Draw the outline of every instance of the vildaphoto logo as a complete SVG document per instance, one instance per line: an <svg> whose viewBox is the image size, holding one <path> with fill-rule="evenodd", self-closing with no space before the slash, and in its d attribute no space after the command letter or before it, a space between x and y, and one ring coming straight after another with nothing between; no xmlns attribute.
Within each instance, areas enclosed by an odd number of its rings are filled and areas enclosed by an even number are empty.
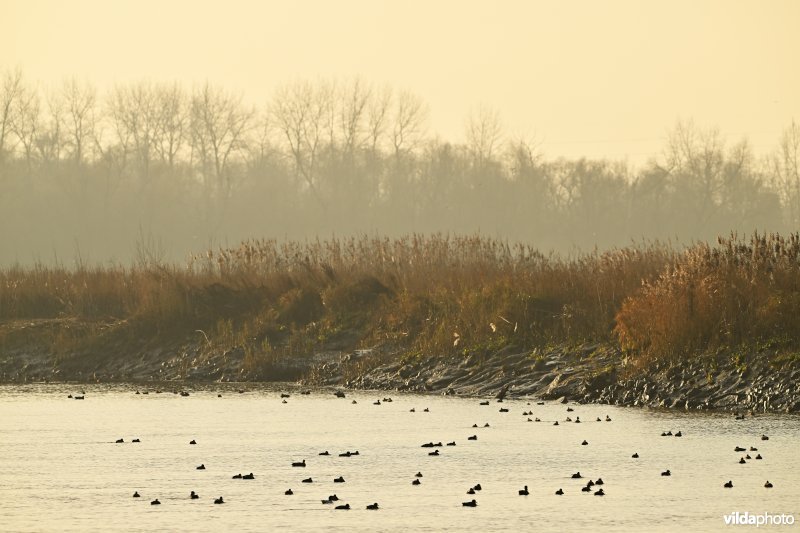
<svg viewBox="0 0 800 533"><path fill-rule="evenodd" d="M738 512L738 511L722 516L726 525L746 525L758 527L762 526L783 525L793 525L795 522L795 517L791 514L777 514L764 513L756 514L748 512Z"/></svg>

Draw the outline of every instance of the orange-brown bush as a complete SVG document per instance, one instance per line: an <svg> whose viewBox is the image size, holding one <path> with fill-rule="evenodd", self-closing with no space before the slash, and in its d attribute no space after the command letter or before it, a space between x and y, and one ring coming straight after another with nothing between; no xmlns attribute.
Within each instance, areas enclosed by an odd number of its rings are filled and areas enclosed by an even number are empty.
<svg viewBox="0 0 800 533"><path fill-rule="evenodd" d="M774 339L794 346L800 326L800 235L792 234L787 237L755 234L746 242L733 233L729 238L719 238L717 247L699 243L686 250L655 280L645 283L642 290L626 299L616 317L616 331L622 346L637 351L644 361L654 358L678 357L696 352Z"/></svg>

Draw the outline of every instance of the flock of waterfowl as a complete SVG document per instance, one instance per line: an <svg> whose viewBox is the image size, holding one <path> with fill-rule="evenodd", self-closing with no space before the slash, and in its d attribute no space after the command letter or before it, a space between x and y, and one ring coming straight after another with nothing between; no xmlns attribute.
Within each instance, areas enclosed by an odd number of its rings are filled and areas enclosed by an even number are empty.
<svg viewBox="0 0 800 533"><path fill-rule="evenodd" d="M595 480L590 479L579 491L601 497L606 495L603 478L599 477ZM335 493L320 499L321 503L337 510L351 510L351 505L341 500ZM428 457L440 456L440 448L457 446L456 440L452 440L443 445L442 441L422 443L421 448L436 448L427 453ZM761 453L752 457L749 452L758 452L758 448L754 446L747 448L737 445L734 449L735 453L746 452L738 462L744 464L751 460L763 460ZM316 454L320 457L336 456L347 457L359 456L361 452L348 450L332 455L327 449ZM306 458L289 462L291 468L305 468L310 465ZM477 495L483 488L478 482L466 491L466 495ZM232 475L232 479L251 480L255 479L255 473L243 474ZM418 471L410 483L415 486L422 485L423 472ZM524 410L521 415L528 417L527 422L542 422L540 418L529 418L534 415L532 410ZM669 430L661 433L661 437L683 437L683 431L673 432ZM581 423L580 416L572 417L568 415L561 422L577 424ZM478 507L478 502L476 498L461 502L463 507ZM365 510L379 510L380 506L376 501L365 506ZM517 491L519 496L526 496L530 495L527 485ZM391 397L375 400L374 405L393 402ZM298 478L300 483L307 484L315 483L312 477ZM195 501L201 497L192 489L187 498ZM605 418L597 417L595 422L612 422L611 417L606 414ZM570 479L585 479L579 471L569 475ZM338 484L345 483L344 476L337 476L331 481ZM223 496L213 498L213 504L225 504ZM560 496L567 494L561 486L553 494ZM292 488L284 490L284 495L292 497L295 493ZM668 469L661 471L660 476L671 476L673 472ZM723 488L734 488L734 483L730 480L723 484ZM290 395L286 393L281 393L281 402L286 403ZM481 425L473 424L473 428L490 428L489 422ZM478 441L478 436L474 434L467 437L466 441ZM162 504L157 497L150 501L153 506ZM478 404L485 407L491 404L487 399ZM342 391L336 391L336 396L340 398L346 397ZM631 455L631 459L640 459L639 453L635 452ZM113 441L117 444L126 443L122 437ZM510 408L500 407L499 412L508 413ZM84 394L68 397L76 399L84 399ZM196 467L197 470L206 470L205 464L201 464ZM766 480L764 488L772 488L773 484ZM141 498L138 490L133 493L133 498ZM588 446L589 442L585 439L579 443L583 446ZM189 392L179 391L180 396L189 396ZM768 435L761 435L761 441L769 440ZM136 443L141 442L139 438L134 438L129 442ZM566 410L569 414L575 410L567 406ZM187 444L196 445L197 441L193 439ZM559 425L559 420L555 420L552 425ZM537 402L537 405L544 405L544 402ZM424 412L430 412L427 407ZM411 412L417 411L412 407ZM351 403L358 403L354 399ZM503 402L502 397L498 402ZM301 394L310 393L306 391Z"/></svg>

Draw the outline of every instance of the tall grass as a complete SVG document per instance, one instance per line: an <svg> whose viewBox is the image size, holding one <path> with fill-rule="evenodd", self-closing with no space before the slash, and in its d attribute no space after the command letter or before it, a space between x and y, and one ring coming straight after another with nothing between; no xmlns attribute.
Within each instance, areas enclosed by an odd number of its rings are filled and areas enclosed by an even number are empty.
<svg viewBox="0 0 800 533"><path fill-rule="evenodd" d="M392 344L411 355L483 354L510 345L523 349L549 343L616 342L643 361L672 357L754 339L793 339L800 328L800 236L756 235L746 242L733 235L714 246L700 243L682 251L658 242L567 258L543 254L530 246L479 236L436 236L411 235L396 239L365 237L280 243L273 240L250 240L235 248L212 250L191 257L184 266L142 262L128 268L120 266L68 269L61 267L10 268L0 271L0 321L64 318L75 320L115 322L131 335L162 337L205 335L209 347L223 349L238 345L245 350L247 365L254 367L282 356L308 354L323 346Z"/></svg>
<svg viewBox="0 0 800 533"><path fill-rule="evenodd" d="M795 233L785 237L776 234L760 235L756 233L746 241L733 233L728 238L719 238L716 246L700 243L689 248L655 280L645 283L642 289L624 301L616 319L616 332L623 347L634 349L645 360L656 358L675 358L711 349L777 341L785 347L796 348L800 329L800 235Z"/></svg>

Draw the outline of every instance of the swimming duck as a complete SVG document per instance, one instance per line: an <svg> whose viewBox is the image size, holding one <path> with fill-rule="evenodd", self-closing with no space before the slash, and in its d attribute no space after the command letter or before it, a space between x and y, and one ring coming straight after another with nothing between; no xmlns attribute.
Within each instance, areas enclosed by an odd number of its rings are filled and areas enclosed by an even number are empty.
<svg viewBox="0 0 800 533"><path fill-rule="evenodd" d="M455 441L451 441L446 444L448 446L456 446L456 445Z"/></svg>
<svg viewBox="0 0 800 533"><path fill-rule="evenodd" d="M424 476L420 473L422 472L417 472L415 475L415 477L420 478Z"/></svg>
<svg viewBox="0 0 800 533"><path fill-rule="evenodd" d="M421 483L422 482L418 479L414 479L412 482L412 485L420 485Z"/></svg>
<svg viewBox="0 0 800 533"><path fill-rule="evenodd" d="M767 480L764 486L766 488L772 488L773 486L773 484L768 481Z"/></svg>
<svg viewBox="0 0 800 533"><path fill-rule="evenodd" d="M120 438L115 441L115 443L124 443L124 439Z"/></svg>
<svg viewBox="0 0 800 533"><path fill-rule="evenodd" d="M327 450L323 452L321 452L317 455L322 456L326 456L330 455L328 451Z"/></svg>
<svg viewBox="0 0 800 533"><path fill-rule="evenodd" d="M191 445L195 445L197 444L195 440L194 439L190 441L189 444Z"/></svg>
<svg viewBox="0 0 800 533"><path fill-rule="evenodd" d="M593 496L604 496L605 494L603 489L601 488L593 494L595 495Z"/></svg>
<svg viewBox="0 0 800 533"><path fill-rule="evenodd" d="M351 402L351 404L355 405L356 404L358 403L354 398Z"/></svg>
<svg viewBox="0 0 800 533"><path fill-rule="evenodd" d="M132 497L137 498L141 497L139 496L141 495L137 492L139 491L135 491Z"/></svg>
<svg viewBox="0 0 800 533"><path fill-rule="evenodd" d="M487 401L481 401L480 404L482 406L486 406L490 405L490 403L487 399Z"/></svg>
<svg viewBox="0 0 800 533"><path fill-rule="evenodd" d="M310 478L306 478L301 481L303 483L311 483L313 482L312 478L308 477Z"/></svg>
<svg viewBox="0 0 800 533"><path fill-rule="evenodd" d="M535 422L539 422L541 421L540 418L536 417L538 418L535 418Z"/></svg>
<svg viewBox="0 0 800 533"><path fill-rule="evenodd" d="M373 405L381 405L381 401L379 400L375 400L377 401L373 402Z"/></svg>
<svg viewBox="0 0 800 533"><path fill-rule="evenodd" d="M345 481L343 477L341 475L340 477L334 478L333 482L336 483L344 483Z"/></svg>
<svg viewBox="0 0 800 533"><path fill-rule="evenodd" d="M682 433L683 432L679 431L673 436L678 437L682 437Z"/></svg>
<svg viewBox="0 0 800 533"><path fill-rule="evenodd" d="M746 449L742 447L736 446L735 448L735 452L739 452L746 451Z"/></svg>
<svg viewBox="0 0 800 533"><path fill-rule="evenodd" d="M254 479L254 475L252 472L248 474L243 476L242 477L243 480L252 480Z"/></svg>
<svg viewBox="0 0 800 533"><path fill-rule="evenodd" d="M214 504L223 504L225 503L223 499L224 498L220 496L220 497L215 499L214 502Z"/></svg>
<svg viewBox="0 0 800 533"><path fill-rule="evenodd" d="M583 477L582 476L579 471L574 474L571 475L571 478L575 479L579 479Z"/></svg>
<svg viewBox="0 0 800 533"><path fill-rule="evenodd" d="M290 489L286 490L284 494L287 495L292 495L294 494L292 490L293 489Z"/></svg>
<svg viewBox="0 0 800 533"><path fill-rule="evenodd" d="M325 499L320 501L322 502L320 503L325 504L332 504L333 502L329 499Z"/></svg>
<svg viewBox="0 0 800 533"><path fill-rule="evenodd" d="M724 488L733 488L733 484L731 480L730 480L724 484Z"/></svg>
<svg viewBox="0 0 800 533"><path fill-rule="evenodd" d="M559 424L558 420L557 422L556 420L553 425L556 426L560 425Z"/></svg>
<svg viewBox="0 0 800 533"><path fill-rule="evenodd" d="M576 416L575 423L581 423L579 416Z"/></svg>
<svg viewBox="0 0 800 533"><path fill-rule="evenodd" d="M477 492L473 489L475 488L469 488L467 492L468 495L473 495Z"/></svg>
<svg viewBox="0 0 800 533"><path fill-rule="evenodd" d="M671 476L671 473L669 469L667 470L662 472L661 475L662 476Z"/></svg>
<svg viewBox="0 0 800 533"><path fill-rule="evenodd" d="M545 405L545 402L541 401L536 403L538 404L536 405Z"/></svg>
<svg viewBox="0 0 800 533"><path fill-rule="evenodd" d="M532 419L531 418L527 418L527 422L532 422Z"/></svg>
<svg viewBox="0 0 800 533"><path fill-rule="evenodd" d="M586 492L591 492L591 487L587 485L587 486L582 487L581 491Z"/></svg>
<svg viewBox="0 0 800 533"><path fill-rule="evenodd" d="M490 427L490 425L487 421L487 423L485 423L483 427L486 428Z"/></svg>
<svg viewBox="0 0 800 533"><path fill-rule="evenodd" d="M744 457L741 457L739 463L740 464L746 464L746 461Z"/></svg>
<svg viewBox="0 0 800 533"><path fill-rule="evenodd" d="M482 487L480 483L478 484L477 484L472 488L477 491L483 490L482 489Z"/></svg>
<svg viewBox="0 0 800 533"><path fill-rule="evenodd" d="M573 412L574 410L573 408L569 407L567 408L567 412Z"/></svg>
<svg viewBox="0 0 800 533"><path fill-rule="evenodd" d="M594 481L590 480L587 482L587 486L590 487L594 486L595 485Z"/></svg>
<svg viewBox="0 0 800 533"><path fill-rule="evenodd" d="M468 437L468 440L477 440L477 435L473 435Z"/></svg>
<svg viewBox="0 0 800 533"><path fill-rule="evenodd" d="M603 482L602 478L598 478L598 479L599 480L595 481L595 485L602 485L604 484L604 480Z"/></svg>
<svg viewBox="0 0 800 533"><path fill-rule="evenodd" d="M303 461L298 462L294 462L292 463L292 467L304 467L306 466L305 459L301 460Z"/></svg>
<svg viewBox="0 0 800 533"><path fill-rule="evenodd" d="M769 440L769 437L764 434L762 434L761 439L763 441Z"/></svg>
<svg viewBox="0 0 800 533"><path fill-rule="evenodd" d="M369 503L366 507L367 510L377 510L379 509L377 501L376 503L370 504Z"/></svg>
<svg viewBox="0 0 800 533"><path fill-rule="evenodd" d="M749 451L757 451L759 450L755 447L751 446L749 449Z"/></svg>
<svg viewBox="0 0 800 533"><path fill-rule="evenodd" d="M202 464L198 466L195 468L198 470L204 470L206 469L204 465L205 464Z"/></svg>
<svg viewBox="0 0 800 533"><path fill-rule="evenodd" d="M134 438L132 441L132 443L139 443L141 442L139 438Z"/></svg>
<svg viewBox="0 0 800 533"><path fill-rule="evenodd" d="M605 421L608 422L612 421L612 419L607 415L606 414Z"/></svg>
<svg viewBox="0 0 800 533"><path fill-rule="evenodd" d="M280 396L282 398L289 398L290 396L289 394L285 393L281 393Z"/></svg>
<svg viewBox="0 0 800 533"><path fill-rule="evenodd" d="M233 474L232 479L242 479L242 474L240 473L236 475L234 475Z"/></svg>
<svg viewBox="0 0 800 533"><path fill-rule="evenodd" d="M431 456L438 456L439 454L439 450L434 450L433 452L429 452L428 455Z"/></svg>
<svg viewBox="0 0 800 533"><path fill-rule="evenodd" d="M413 413L416 412L415 409L416 408L412 408L408 411Z"/></svg>
<svg viewBox="0 0 800 533"><path fill-rule="evenodd" d="M528 487L526 484L523 489L518 491L518 494L524 496L530 495L529 494Z"/></svg>
<svg viewBox="0 0 800 533"><path fill-rule="evenodd" d="M478 427L477 423L476 423L471 426L474 428L478 428Z"/></svg>
<svg viewBox="0 0 800 533"><path fill-rule="evenodd" d="M462 502L462 506L471 507L476 507L477 505L477 503L475 499L472 500L467 502Z"/></svg>
<svg viewBox="0 0 800 533"><path fill-rule="evenodd" d="M420 446L423 448L430 448L435 447L435 444L432 442L428 442L430 443L426 443Z"/></svg>
<svg viewBox="0 0 800 533"><path fill-rule="evenodd" d="M340 452L339 457L350 457L352 455L351 452L347 451L348 452L341 453Z"/></svg>
<svg viewBox="0 0 800 533"><path fill-rule="evenodd" d="M198 496L195 491L192 490L190 494L190 499L197 499L199 498L199 494Z"/></svg>
<svg viewBox="0 0 800 533"><path fill-rule="evenodd" d="M566 417L565 421L568 422L572 422L572 421L571 417Z"/></svg>
<svg viewBox="0 0 800 533"><path fill-rule="evenodd" d="M588 445L588 442L585 440L583 440L581 444L584 445Z"/></svg>
<svg viewBox="0 0 800 533"><path fill-rule="evenodd" d="M282 402L282 404L286 404L288 403L287 400L283 399Z"/></svg>
<svg viewBox="0 0 800 533"><path fill-rule="evenodd" d="M501 408L500 407L499 412L504 413L508 412L510 411L506 408Z"/></svg>
<svg viewBox="0 0 800 533"><path fill-rule="evenodd" d="M337 398L345 398L345 393L342 391L337 391L334 393Z"/></svg>
<svg viewBox="0 0 800 533"><path fill-rule="evenodd" d="M601 422L602 421L600 417L597 417L596 420L597 422Z"/></svg>
<svg viewBox="0 0 800 533"><path fill-rule="evenodd" d="M337 495L335 494L328 496L328 500L332 502L337 501L339 501L339 499Z"/></svg>
<svg viewBox="0 0 800 533"><path fill-rule="evenodd" d="M554 493L557 495L563 495L564 493L562 489L560 488Z"/></svg>
<svg viewBox="0 0 800 533"><path fill-rule="evenodd" d="M151 505L159 505L162 503L157 499L155 499L150 502Z"/></svg>
<svg viewBox="0 0 800 533"><path fill-rule="evenodd" d="M753 458L748 454L746 454L745 458L746 460L750 460Z"/></svg>
<svg viewBox="0 0 800 533"><path fill-rule="evenodd" d="M350 506L349 504L345 504L343 505L339 505L334 508L337 510L350 510Z"/></svg>
<svg viewBox="0 0 800 533"><path fill-rule="evenodd" d="M632 458L639 458L639 454L635 452L632 456Z"/></svg>
<svg viewBox="0 0 800 533"><path fill-rule="evenodd" d="M761 460L762 458L763 457L759 454L756 454L758 455L754 458L757 460Z"/></svg>

